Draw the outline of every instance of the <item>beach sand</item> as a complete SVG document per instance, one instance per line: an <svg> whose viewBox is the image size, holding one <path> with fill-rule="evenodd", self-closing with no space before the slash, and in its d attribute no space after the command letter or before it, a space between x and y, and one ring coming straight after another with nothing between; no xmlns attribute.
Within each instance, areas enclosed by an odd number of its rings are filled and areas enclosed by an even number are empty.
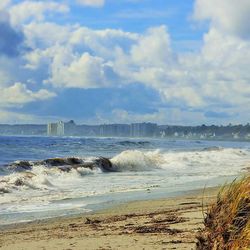
<svg viewBox="0 0 250 250"><path fill-rule="evenodd" d="M205 190L193 191L186 195L180 197L152 200L131 202L91 214L65 218L60 218L21 224L11 226L0 230L0 249L18 250L55 249L65 250L84 249L188 249L195 249L195 245L196 241L195 236L198 230L203 227L203 202L205 207L215 199L219 188L212 188Z"/></svg>

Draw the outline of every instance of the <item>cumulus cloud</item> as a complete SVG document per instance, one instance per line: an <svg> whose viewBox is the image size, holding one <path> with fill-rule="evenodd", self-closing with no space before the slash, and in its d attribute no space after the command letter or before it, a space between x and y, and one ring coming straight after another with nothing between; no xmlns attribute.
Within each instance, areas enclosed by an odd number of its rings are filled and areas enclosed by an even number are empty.
<svg viewBox="0 0 250 250"><path fill-rule="evenodd" d="M146 33L139 38L137 43L131 47L131 56L133 61L141 66L151 66L156 67L165 65L169 62L167 61L172 61L172 57L171 53L170 38L165 26L161 26L159 27L149 28Z"/></svg>
<svg viewBox="0 0 250 250"><path fill-rule="evenodd" d="M50 74L44 83L49 83L55 87L64 87L69 88L73 87L84 88L108 87L119 84L121 80L114 67L117 51L121 50L125 52L130 50L131 45L135 43L138 39L139 35L135 33L131 33L113 29L99 30L92 30L86 27L72 26L65 27L49 23L32 23L25 26L24 31L27 43L33 50L25 54L26 63L25 67L28 69L37 70L46 65Z"/></svg>
<svg viewBox="0 0 250 250"><path fill-rule="evenodd" d="M28 1L23 1L13 6L9 9L9 12L11 17L11 21L14 25L18 25L22 24L27 21L34 20L40 21L44 20L45 16L45 14L50 12L55 13L55 12L60 13L65 13L69 11L69 7L67 5L53 1L48 2L46 1L32 1L26 0Z"/></svg>
<svg viewBox="0 0 250 250"><path fill-rule="evenodd" d="M57 55L54 59L54 61L51 66L52 72L52 76L47 82L51 83L53 86L60 87L64 87L71 88L69 87L80 88L88 88L107 87L112 85L114 73L112 68L112 64L106 63L104 61L101 57L92 56L88 53L85 53L79 57L75 58L73 57L67 65L62 58L66 55Z"/></svg>
<svg viewBox="0 0 250 250"><path fill-rule="evenodd" d="M77 3L81 5L93 7L101 7L105 4L105 0L77 0Z"/></svg>
<svg viewBox="0 0 250 250"><path fill-rule="evenodd" d="M4 88L0 88L0 106L3 107L18 106L27 103L40 100L44 100L55 96L55 93L49 92L48 90L42 89L36 92L30 91L32 90L27 89L26 85L18 82L13 85L9 87Z"/></svg>
<svg viewBox="0 0 250 250"><path fill-rule="evenodd" d="M25 27L24 31L29 42L29 46L34 47L32 52L26 54L26 66L31 69L38 70L43 65L47 65L49 74L43 81L50 84L56 88L93 88L114 87L118 85L138 82L154 88L161 94L163 102L176 107L197 108L213 108L220 104L224 106L249 104L248 96L250 75L247 69L249 64L249 41L223 34L217 29L211 28L208 33L204 35L204 45L199 53L182 54L174 52L171 46L170 34L165 26L153 27L140 34L111 29L107 30L92 30L88 28L79 26L63 26L47 23L42 24L32 23ZM61 38L55 45L56 37L47 34L57 34ZM34 29L38 34L30 32ZM40 49L34 49L39 45Z"/></svg>
<svg viewBox="0 0 250 250"><path fill-rule="evenodd" d="M227 33L238 36L242 38L250 38L250 26L248 25L250 21L250 0L240 0L236 1L230 0L222 0L218 1L214 0L196 0L194 14L194 18L200 20L207 20L211 21L213 26Z"/></svg>
<svg viewBox="0 0 250 250"><path fill-rule="evenodd" d="M76 27L71 34L69 42L71 45L76 47L79 49L89 50L93 53L106 59L114 59L116 53L111 53L111 51L115 52L116 50L120 48L123 50L128 51L133 44L138 40L140 34L130 32L126 32L122 30L116 29L110 29L96 30L90 29L86 27Z"/></svg>
<svg viewBox="0 0 250 250"><path fill-rule="evenodd" d="M250 53L249 28L246 21L249 17L249 1L242 0L237 2L222 0L218 2L201 0L196 0L194 17L199 20L209 20L209 30L204 34L202 47L199 51L188 53L174 51L171 45L171 37L166 26L151 27L141 33L131 32L115 29L96 30L77 24L70 24L64 25L46 21L46 12L53 12L65 13L69 8L63 4L55 2L24 1L9 8L12 25L8 20L8 16L2 16L0 23L7 25L10 31L3 35L7 39L0 42L0 53L7 55L18 56L18 60L11 59L12 65L11 69L16 68L14 81L12 77L10 67L4 66L8 61L4 62L0 56L0 86L2 94L0 98L10 105L20 104L49 98L55 95L43 88L52 87L54 92L59 92L64 88L79 88L83 89L96 88L115 88L122 85L129 88L129 84L140 83L152 88L161 95L161 103L157 112L141 116L121 109L114 110L112 115L121 121L149 119L163 121L163 117L171 118L174 123L183 120L190 122L194 119L204 121L224 115L228 119L233 116L243 120L246 107L250 107L250 73L249 69ZM35 86L41 91L33 92L21 83L9 85L14 82L27 82L30 78L35 84L43 82L44 86ZM105 2L91 1L81 1L84 5L100 6ZM20 55L19 51L23 41L31 49ZM8 47L8 36L17 41L12 48ZM171 107L171 111L162 109L162 105ZM15 98L11 97L10 92L17 93Z"/></svg>

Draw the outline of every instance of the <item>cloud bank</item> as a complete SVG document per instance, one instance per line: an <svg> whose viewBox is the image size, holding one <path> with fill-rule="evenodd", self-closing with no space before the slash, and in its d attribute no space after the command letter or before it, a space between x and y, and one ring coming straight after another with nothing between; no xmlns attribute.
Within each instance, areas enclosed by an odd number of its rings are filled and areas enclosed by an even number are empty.
<svg viewBox="0 0 250 250"><path fill-rule="evenodd" d="M149 27L143 32L129 32L119 29L92 29L80 24L64 24L48 19L48 15L65 14L70 12L70 7L63 3L51 1L47 3L39 1L24 1L18 4L12 5L5 4L0 14L0 34L2 38L0 44L0 70L1 106L18 106L32 102L58 98L63 91L69 89L76 89L83 90L96 89L97 93L106 89L118 89L131 88L135 83L157 92L159 96L158 104L154 104L155 111L144 113L118 108L119 100L115 100L109 109L109 114L105 110L97 111L90 121L122 121L127 122L149 120L165 123L195 123L208 122L222 123L231 121L238 122L246 122L250 118L246 114L250 105L250 74L249 67L250 59L249 22L250 5L248 0L241 0L237 2L223 0L219 2L202 0L195 0L193 20L207 22L208 30L204 33L201 48L195 52L181 51L174 50L172 45L173 39L167 25ZM104 6L104 1L82 1L77 2L86 6L99 7ZM8 56L7 62L1 58ZM15 68L15 76L10 72ZM23 47L27 49L20 52ZM137 101L131 98L131 102Z"/></svg>

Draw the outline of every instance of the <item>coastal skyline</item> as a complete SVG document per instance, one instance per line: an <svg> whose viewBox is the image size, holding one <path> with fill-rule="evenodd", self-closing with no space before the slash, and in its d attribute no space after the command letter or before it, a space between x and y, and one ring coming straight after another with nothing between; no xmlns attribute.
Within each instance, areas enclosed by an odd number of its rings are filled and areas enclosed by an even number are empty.
<svg viewBox="0 0 250 250"><path fill-rule="evenodd" d="M235 2L222 0L218 3L214 0L179 1L149 0L116 0L35 1L1 0L0 8L0 123L40 123L45 121L66 120L73 119L78 123L94 124L113 123L154 122L161 124L184 124L188 125L207 124L247 124L250 119L249 109L250 103L250 74L248 69L250 61L249 19L250 3L246 0Z"/></svg>

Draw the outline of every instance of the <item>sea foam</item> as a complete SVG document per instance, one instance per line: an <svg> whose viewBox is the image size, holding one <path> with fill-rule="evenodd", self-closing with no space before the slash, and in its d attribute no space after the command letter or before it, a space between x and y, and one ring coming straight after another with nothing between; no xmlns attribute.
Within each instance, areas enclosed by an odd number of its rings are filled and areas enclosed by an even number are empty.
<svg viewBox="0 0 250 250"><path fill-rule="evenodd" d="M197 174L204 174L204 172L223 175L227 175L236 174L249 164L250 160L250 153L248 150L225 148L205 148L207 149L186 152L154 150L150 151L130 150L123 151L110 159L112 166L112 171L119 172L133 172L148 171L163 170L175 172L179 172ZM35 162L29 161L28 164L31 168L19 170L21 166L20 162L16 162L18 169L12 168L12 172L8 175L0 176L0 194L6 193L5 194L18 190L37 189L44 190L55 189L58 184L62 183L66 180L74 182L74 180L90 175L100 174L104 173L102 167L95 163L97 158L87 159L89 163L84 165L75 165L57 166L39 165ZM82 163L87 161L85 159L78 159ZM66 163L70 158L66 158ZM42 162L49 162L46 160Z"/></svg>

